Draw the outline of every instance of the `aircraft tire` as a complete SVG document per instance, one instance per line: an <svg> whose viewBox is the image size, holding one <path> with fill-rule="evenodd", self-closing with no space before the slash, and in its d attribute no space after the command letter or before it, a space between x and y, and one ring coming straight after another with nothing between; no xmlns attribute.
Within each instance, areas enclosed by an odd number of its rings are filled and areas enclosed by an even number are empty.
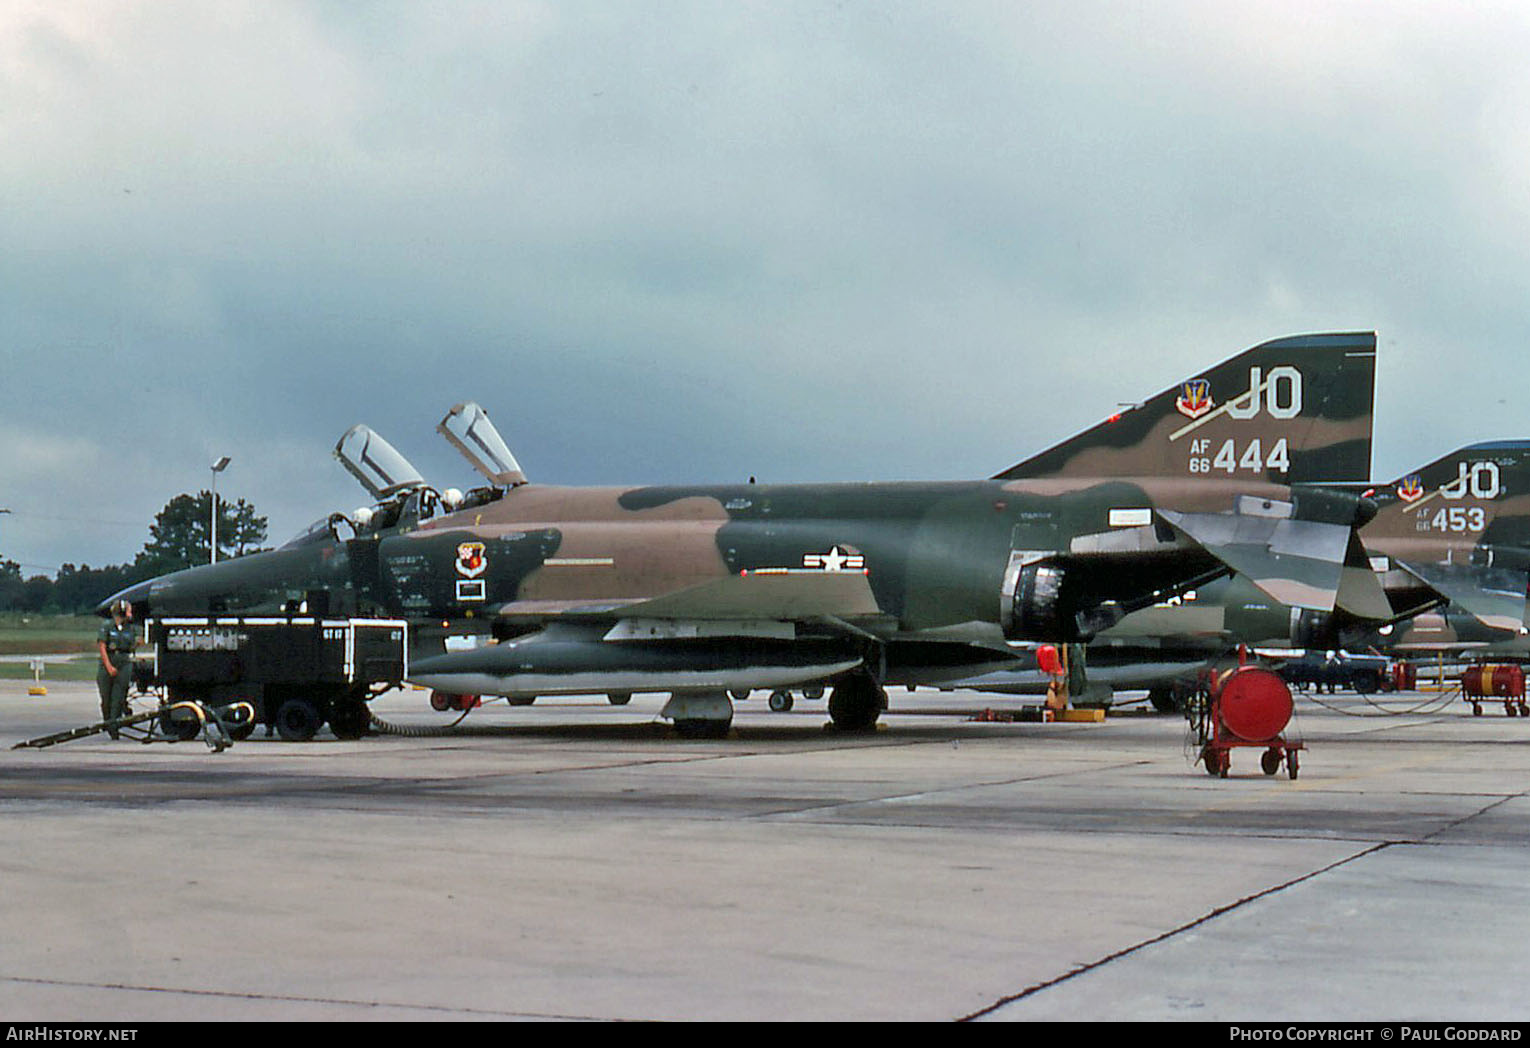
<svg viewBox="0 0 1530 1048"><path fill-rule="evenodd" d="M294 697L284 700L277 710L275 719L277 732L284 741L293 742L302 742L311 740L324 722L316 705L310 699Z"/></svg>
<svg viewBox="0 0 1530 1048"><path fill-rule="evenodd" d="M1149 691L1148 698L1155 711L1164 714L1169 714L1179 712L1180 706L1176 699L1172 688L1154 688Z"/></svg>
<svg viewBox="0 0 1530 1048"><path fill-rule="evenodd" d="M873 730L882 710L887 706L886 692L868 677L853 677L834 687L829 699L829 713L834 726L841 731L865 732Z"/></svg>
<svg viewBox="0 0 1530 1048"><path fill-rule="evenodd" d="M631 702L632 694L629 692L615 692L613 693L608 693L607 697L610 704L616 706L624 706Z"/></svg>
<svg viewBox="0 0 1530 1048"><path fill-rule="evenodd" d="M674 728L681 737L689 739L721 739L727 737L731 728L731 720L724 720L697 718L688 718L674 721Z"/></svg>

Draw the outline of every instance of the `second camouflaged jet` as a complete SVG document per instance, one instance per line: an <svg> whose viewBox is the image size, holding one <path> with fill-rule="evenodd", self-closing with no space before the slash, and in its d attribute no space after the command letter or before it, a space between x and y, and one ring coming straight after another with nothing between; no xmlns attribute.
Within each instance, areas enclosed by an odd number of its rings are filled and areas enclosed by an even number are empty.
<svg viewBox="0 0 1530 1048"><path fill-rule="evenodd" d="M460 404L440 427L492 484L446 502L416 478L379 470L369 431L354 430L338 451L384 502L361 520L334 517L278 551L170 575L124 592L143 614L280 609L300 600L329 614L386 613L428 624L478 623L500 643L415 659L409 678L443 692L521 697L556 694L668 692L664 714L689 733L720 734L731 720L730 690L830 684L830 717L843 729L869 728L886 705L886 684L939 683L1011 661L1006 640L1078 641L1174 594L1236 570L1280 602L1321 612L1345 605L1343 565L1354 534L1375 509L1358 495L1288 487L1314 469L1365 477L1369 465L1375 337L1364 333L1291 337L1259 345L989 480L967 482L570 488L529 483L480 408Z"/></svg>

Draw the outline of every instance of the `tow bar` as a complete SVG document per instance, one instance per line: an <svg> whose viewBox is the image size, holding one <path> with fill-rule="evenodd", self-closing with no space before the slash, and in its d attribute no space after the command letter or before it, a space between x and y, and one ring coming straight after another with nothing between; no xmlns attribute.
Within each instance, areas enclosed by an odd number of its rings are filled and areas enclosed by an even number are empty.
<svg viewBox="0 0 1530 1048"><path fill-rule="evenodd" d="M107 732L116 732L143 743L189 741L200 734L210 751L219 753L231 746L236 735L241 736L253 727L255 714L253 704L239 701L216 709L196 700L183 700L161 706L153 710L133 714L17 743L11 749L35 748L39 749Z"/></svg>

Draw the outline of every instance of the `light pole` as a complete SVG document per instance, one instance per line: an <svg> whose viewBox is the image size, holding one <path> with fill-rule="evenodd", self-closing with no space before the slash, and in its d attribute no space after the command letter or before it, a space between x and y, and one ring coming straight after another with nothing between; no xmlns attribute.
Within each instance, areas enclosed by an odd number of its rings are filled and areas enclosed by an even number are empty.
<svg viewBox="0 0 1530 1048"><path fill-rule="evenodd" d="M217 477L230 463L230 456L222 456L211 465L212 478L210 524L211 543L210 558L210 563L216 563L218 558L218 549L217 522L218 518L217 505Z"/></svg>
<svg viewBox="0 0 1530 1048"><path fill-rule="evenodd" d="M13 511L7 508L0 508L0 514L9 514Z"/></svg>

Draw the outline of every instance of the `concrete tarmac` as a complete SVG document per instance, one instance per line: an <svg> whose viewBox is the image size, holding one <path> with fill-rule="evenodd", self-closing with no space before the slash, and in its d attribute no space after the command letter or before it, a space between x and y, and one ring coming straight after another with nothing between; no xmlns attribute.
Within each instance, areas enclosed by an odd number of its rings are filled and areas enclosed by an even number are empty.
<svg viewBox="0 0 1530 1048"><path fill-rule="evenodd" d="M1308 746L1298 780L1262 775L1256 750L1235 750L1230 778L1213 780L1190 762L1183 719L1126 712L1101 724L971 723L971 712L1020 706L1004 696L897 692L876 734L831 733L822 701L772 715L761 692L740 705L729 740L682 741L657 719L658 695L616 709L599 700L545 700L527 709L494 704L470 715L475 735L286 743L257 736L216 755L200 742L146 745L99 736L39 751L0 751L0 1012L8 1021L295 1020L1106 1019L1252 1021L1530 1020L1520 975L1530 960L1530 917L1519 890L1530 858L1530 721L1452 704L1408 694L1374 705L1341 696L1336 712L1302 699L1295 727ZM28 697L25 682L0 682L0 746L87 723L97 716L93 685L52 685L46 697ZM410 690L379 699L379 714L417 728L450 721Z"/></svg>

